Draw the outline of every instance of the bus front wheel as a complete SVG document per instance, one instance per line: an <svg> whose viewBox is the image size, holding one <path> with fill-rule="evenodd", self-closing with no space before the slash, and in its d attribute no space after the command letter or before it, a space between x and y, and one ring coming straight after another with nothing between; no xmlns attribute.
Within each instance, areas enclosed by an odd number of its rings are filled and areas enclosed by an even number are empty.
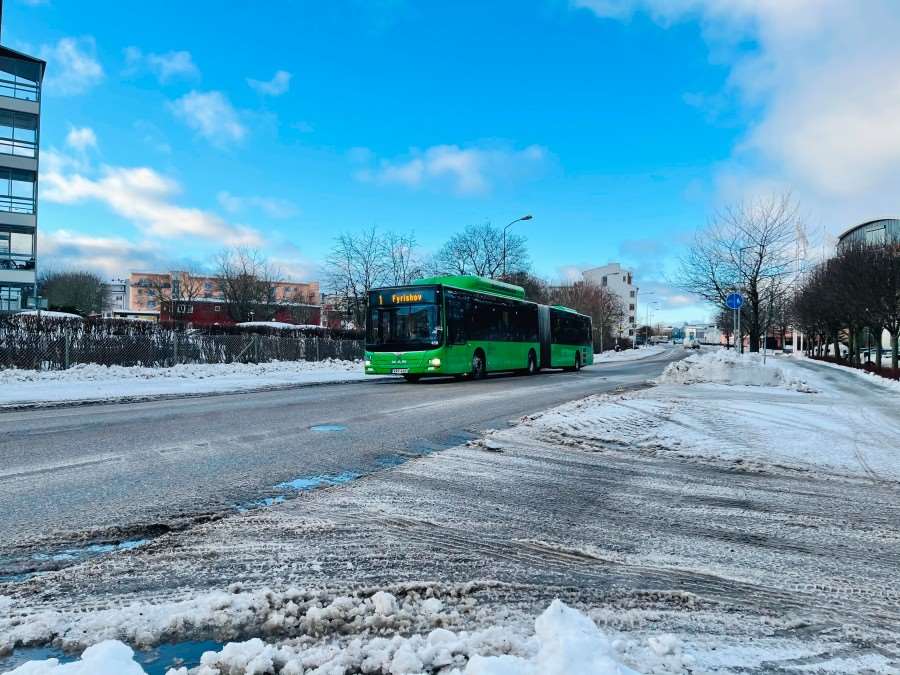
<svg viewBox="0 0 900 675"><path fill-rule="evenodd" d="M406 381L410 383L415 383L419 381L421 376L417 375L412 375L408 374L403 376Z"/></svg>
<svg viewBox="0 0 900 675"><path fill-rule="evenodd" d="M472 365L471 374L473 379L484 379L486 376L486 361L483 353L480 350L475 352L472 359Z"/></svg>

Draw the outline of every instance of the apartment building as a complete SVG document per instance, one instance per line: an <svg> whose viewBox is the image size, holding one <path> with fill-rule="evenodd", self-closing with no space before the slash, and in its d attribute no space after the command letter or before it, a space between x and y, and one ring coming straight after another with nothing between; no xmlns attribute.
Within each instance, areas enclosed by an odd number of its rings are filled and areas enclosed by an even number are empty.
<svg viewBox="0 0 900 675"><path fill-rule="evenodd" d="M0 45L0 314L20 311L29 299L36 297L37 250L38 174L41 88L46 62Z"/></svg>
<svg viewBox="0 0 900 675"><path fill-rule="evenodd" d="M604 266L583 270L583 280L608 289L612 293L619 297L625 309L625 317L623 323L619 327L618 332L619 336L634 336L636 327L637 305L637 290L634 285L633 272L624 268L618 263L612 262Z"/></svg>

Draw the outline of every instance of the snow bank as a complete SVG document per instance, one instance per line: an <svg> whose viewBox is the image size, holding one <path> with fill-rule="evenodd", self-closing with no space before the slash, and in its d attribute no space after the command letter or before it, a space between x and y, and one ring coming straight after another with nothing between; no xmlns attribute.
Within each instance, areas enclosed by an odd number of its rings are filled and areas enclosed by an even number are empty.
<svg viewBox="0 0 900 675"><path fill-rule="evenodd" d="M361 672L377 675L417 675L424 672L439 672L451 675L633 675L637 672L622 663L625 642L610 640L588 616L556 600L534 621L535 635L527 638L506 627L497 626L472 632L435 628L426 635L356 638L344 643L330 642L305 645L271 645L258 638L226 644L219 652L204 652L197 668L172 668L166 675L196 675L251 674L304 675ZM60 666L56 659L29 662L12 671L11 675L145 675L143 669L134 661L131 648L119 641L107 640L85 650L79 661ZM670 635L650 639L640 658L650 668L662 663L682 667L691 665L691 658L680 653L680 643ZM389 593L381 592L372 597L377 613L398 610L397 599Z"/></svg>
<svg viewBox="0 0 900 675"><path fill-rule="evenodd" d="M60 665L56 658L43 661L31 661L11 671L8 675L145 675L145 671L133 659L133 649L118 641L108 640L92 646L85 650L79 661Z"/></svg>
<svg viewBox="0 0 900 675"><path fill-rule="evenodd" d="M722 349L694 355L669 365L656 381L659 384L681 384L685 385L707 383L742 386L781 387L797 390L806 391L805 385L802 381L790 376L770 356L764 364L761 354L742 354Z"/></svg>
<svg viewBox="0 0 900 675"><path fill-rule="evenodd" d="M321 361L290 361L253 364L234 363L226 364L179 364L169 368L106 366L95 364L78 364L67 370L43 371L12 369L0 370L0 405L23 403L97 400L166 395L215 393L248 390L278 386L361 380L365 378L361 361L328 359Z"/></svg>
<svg viewBox="0 0 900 675"><path fill-rule="evenodd" d="M505 655L492 657L473 656L464 671L465 675L573 675L631 675L637 672L623 665L620 661L608 638L600 631L591 619L555 599L550 606L535 622L535 631L539 646L536 656L525 658Z"/></svg>
<svg viewBox="0 0 900 675"><path fill-rule="evenodd" d="M698 355L669 365L654 387L636 393L596 395L523 418L520 425L493 434L490 439L499 447L515 447L516 443L539 441L586 452L623 452L670 453L676 456L704 458L739 466L744 470L764 470L768 465L839 473L879 480L900 481L900 462L897 451L900 446L900 396L889 387L873 387L873 378L842 367L840 373L820 363L789 357L770 357L764 366L757 355L740 356L722 351Z"/></svg>
<svg viewBox="0 0 900 675"><path fill-rule="evenodd" d="M594 363L628 361L646 358L663 353L669 349L667 346L655 345L634 349L627 349L617 352L613 350L609 350L601 353L594 354Z"/></svg>

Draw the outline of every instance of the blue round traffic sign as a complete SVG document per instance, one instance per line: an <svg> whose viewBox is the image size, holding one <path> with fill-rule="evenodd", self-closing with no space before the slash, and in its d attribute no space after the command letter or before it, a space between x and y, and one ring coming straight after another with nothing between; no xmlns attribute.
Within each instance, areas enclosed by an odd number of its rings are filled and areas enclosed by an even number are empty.
<svg viewBox="0 0 900 675"><path fill-rule="evenodd" d="M725 302L726 306L731 309L736 310L742 306L743 302L743 298L741 294L736 292L733 292L728 295Z"/></svg>

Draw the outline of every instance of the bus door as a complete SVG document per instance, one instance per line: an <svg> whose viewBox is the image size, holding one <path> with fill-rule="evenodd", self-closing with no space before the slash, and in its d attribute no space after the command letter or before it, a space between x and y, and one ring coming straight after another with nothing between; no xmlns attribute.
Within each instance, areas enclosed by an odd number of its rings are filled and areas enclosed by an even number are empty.
<svg viewBox="0 0 900 675"><path fill-rule="evenodd" d="M549 306L543 305L538 306L540 353L540 361L539 366L543 368L551 367L551 348L550 311Z"/></svg>

